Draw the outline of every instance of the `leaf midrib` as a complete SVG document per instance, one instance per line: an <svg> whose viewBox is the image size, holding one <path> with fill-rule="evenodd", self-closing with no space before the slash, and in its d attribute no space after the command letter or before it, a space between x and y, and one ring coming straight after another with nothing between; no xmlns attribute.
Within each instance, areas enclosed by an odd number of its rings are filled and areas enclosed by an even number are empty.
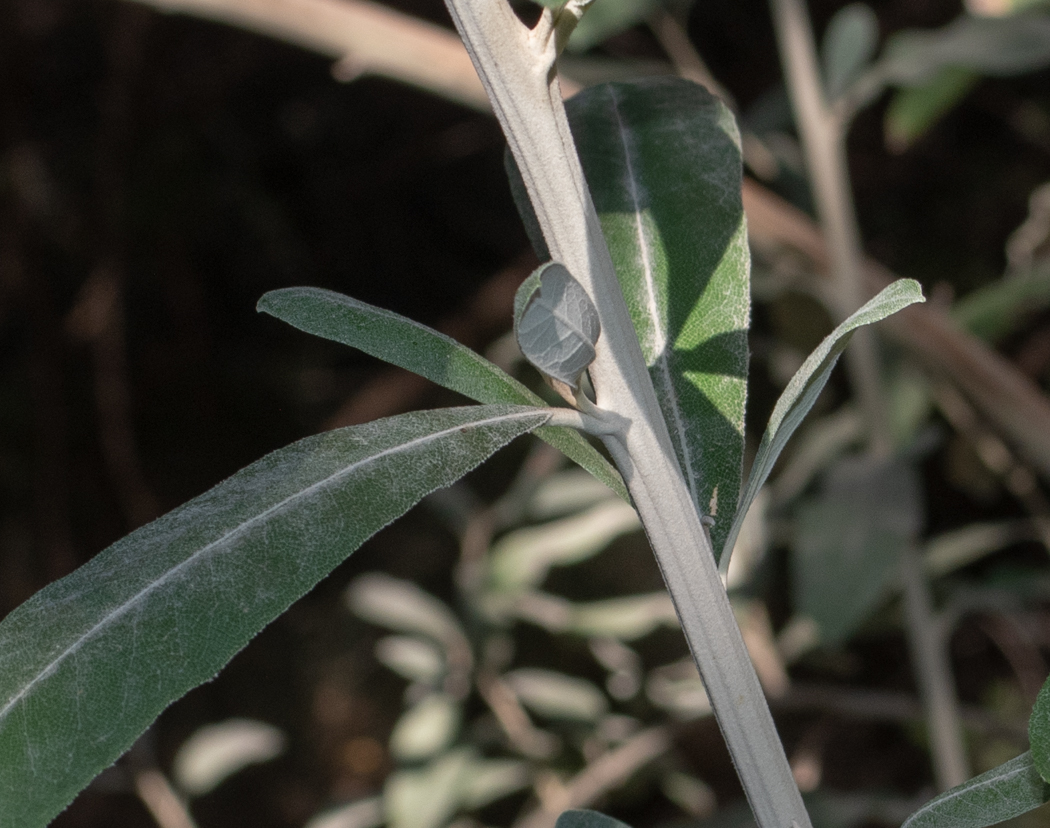
<svg viewBox="0 0 1050 828"><path fill-rule="evenodd" d="M505 414L482 420L464 423L399 444L357 461L289 496L239 524L219 538L207 544L173 567L169 569L129 599L115 608L50 662L28 683L0 709L0 721L5 720L10 711L23 699L31 693L34 687L56 672L65 660L81 649L84 645L112 623L143 601L153 592L171 579L174 575L213 550L227 543L265 518L276 513L292 503L362 467L386 457L444 437L465 427L478 427L499 422L506 422L538 416L530 411L516 414Z"/></svg>

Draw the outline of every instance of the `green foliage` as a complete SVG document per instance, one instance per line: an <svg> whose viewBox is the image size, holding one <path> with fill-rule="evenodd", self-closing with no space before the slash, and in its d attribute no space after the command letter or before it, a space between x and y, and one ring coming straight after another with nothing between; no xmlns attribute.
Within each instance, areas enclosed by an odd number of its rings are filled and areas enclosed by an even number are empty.
<svg viewBox="0 0 1050 828"><path fill-rule="evenodd" d="M628 828L625 823L594 811L575 810L564 812L557 821L555 828Z"/></svg>
<svg viewBox="0 0 1050 828"><path fill-rule="evenodd" d="M720 569L727 571L730 556L748 510L769 476L777 459L790 438L814 404L826 384L837 361L857 328L877 322L911 304L924 301L920 286L914 280L902 279L887 287L842 323L812 352L792 378L778 400L770 419L750 471L746 487L721 554Z"/></svg>
<svg viewBox="0 0 1050 828"><path fill-rule="evenodd" d="M1027 752L940 795L921 807L905 821L902 828L984 828L1025 813L1050 800L1050 788L1037 771L1031 753Z"/></svg>
<svg viewBox="0 0 1050 828"><path fill-rule="evenodd" d="M893 151L902 152L926 133L943 116L962 100L978 82L980 76L972 70L953 66L943 68L925 83L907 86L894 92L884 117L884 129L887 146Z"/></svg>
<svg viewBox="0 0 1050 828"><path fill-rule="evenodd" d="M448 337L402 316L327 290L315 288L289 288L268 293L259 300L258 308L306 332L345 344L422 376L479 402L490 404L503 403L543 406L544 401L489 361ZM570 429L547 427L536 433L588 470L625 499L630 500L618 472L577 432Z"/></svg>
<svg viewBox="0 0 1050 828"><path fill-rule="evenodd" d="M1037 770L1044 781L1050 784L1050 679L1048 679L1040 690L1029 721L1029 736L1032 758Z"/></svg>
<svg viewBox="0 0 1050 828"><path fill-rule="evenodd" d="M821 50L826 95L829 101L839 97L858 76L874 56L877 48L879 31L878 20L870 7L863 3L852 3L838 10L829 22L822 41Z"/></svg>
<svg viewBox="0 0 1050 828"><path fill-rule="evenodd" d="M728 531L728 520L738 501L743 452L743 432L748 357L747 338L750 301L748 283L749 256L741 197L741 155L735 122L723 103L698 86L680 79L663 78L591 88L567 102L567 110L580 158L680 466L699 510L718 518L712 532L716 550Z"/></svg>
<svg viewBox="0 0 1050 828"><path fill-rule="evenodd" d="M29 828L45 825L98 773L124 752L168 704L213 675L256 634L371 536L435 489L455 481L509 441L542 425L549 416L539 410L509 406L481 406L408 414L310 437L266 456L208 492L114 544L72 574L42 590L0 622L0 803L0 827Z"/></svg>

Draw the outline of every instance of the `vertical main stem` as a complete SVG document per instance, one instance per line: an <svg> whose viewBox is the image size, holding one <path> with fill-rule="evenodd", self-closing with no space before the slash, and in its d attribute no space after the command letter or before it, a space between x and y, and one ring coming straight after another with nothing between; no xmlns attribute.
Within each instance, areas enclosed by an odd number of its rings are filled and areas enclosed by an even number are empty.
<svg viewBox="0 0 1050 828"><path fill-rule="evenodd" d="M635 502L667 584L718 721L760 828L809 828L810 823L716 567L710 540L682 477L575 150L554 71L555 50L549 9L532 32L524 27L505 0L445 0L490 97L520 171L553 258L565 265L591 296L600 317L602 333L590 371L599 406L621 418L626 429L607 442Z"/></svg>
<svg viewBox="0 0 1050 828"><path fill-rule="evenodd" d="M864 258L851 190L846 155L846 123L830 110L824 96L811 25L803 0L771 0L777 38L819 216L830 251L837 313L843 318L863 304L862 271ZM901 558L908 640L929 726L935 775L942 790L962 783L969 777L957 701L942 635L938 634L929 583L912 547ZM846 355L851 380L869 428L871 454L886 458L894 449L874 332L866 327L857 330Z"/></svg>

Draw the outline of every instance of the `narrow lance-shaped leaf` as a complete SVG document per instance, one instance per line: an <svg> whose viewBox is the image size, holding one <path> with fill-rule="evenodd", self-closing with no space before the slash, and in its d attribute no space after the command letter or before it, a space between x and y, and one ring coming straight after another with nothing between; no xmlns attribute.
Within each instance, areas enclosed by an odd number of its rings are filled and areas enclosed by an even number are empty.
<svg viewBox="0 0 1050 828"><path fill-rule="evenodd" d="M741 154L735 122L725 106L699 86L680 79L662 78L590 88L567 102L567 112L582 164L681 469L698 510L717 517L711 534L718 549L738 499L742 466L749 309L749 256L741 197Z"/></svg>
<svg viewBox="0 0 1050 828"><path fill-rule="evenodd" d="M1050 800L1050 788L1037 771L1031 753L1027 752L936 797L922 806L905 821L902 828L984 828L1026 813Z"/></svg>
<svg viewBox="0 0 1050 828"><path fill-rule="evenodd" d="M442 386L485 404L546 405L542 399L492 363L449 337L405 317L334 292L317 288L299 287L268 292L259 300L258 308L306 332L345 344L422 376ZM591 473L629 503L629 496L618 472L582 435L570 428L542 427L536 434Z"/></svg>
<svg viewBox="0 0 1050 828"><path fill-rule="evenodd" d="M751 469L745 489L721 553L719 567L724 574L727 570L733 547L748 509L767 479L784 447L822 391L839 357L857 328L877 322L913 303L925 301L918 283L909 279L901 279L888 286L833 330L809 356L790 381L778 400L767 426Z"/></svg>
<svg viewBox="0 0 1050 828"><path fill-rule="evenodd" d="M39 592L0 622L0 828L33 828L46 825L92 778L124 752L168 704L212 676L255 635L371 536L436 488L449 485L515 437L541 426L550 415L529 407L481 406L408 414L310 437L266 456L208 492L110 546L83 567Z"/></svg>

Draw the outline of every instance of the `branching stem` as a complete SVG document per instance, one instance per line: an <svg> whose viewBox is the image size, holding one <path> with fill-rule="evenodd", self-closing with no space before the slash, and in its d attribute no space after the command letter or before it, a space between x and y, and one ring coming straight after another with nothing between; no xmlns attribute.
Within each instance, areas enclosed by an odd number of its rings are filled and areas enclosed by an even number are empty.
<svg viewBox="0 0 1050 828"><path fill-rule="evenodd" d="M810 823L718 573L710 539L682 477L578 159L562 103L557 75L552 70L557 46L550 36L552 11L546 10L533 35L519 20L505 0L445 0L490 97L524 181L553 259L565 265L590 294L600 317L602 333L590 371L598 407L622 419L623 429L605 441L627 484L657 558L717 718L760 828L808 828Z"/></svg>

